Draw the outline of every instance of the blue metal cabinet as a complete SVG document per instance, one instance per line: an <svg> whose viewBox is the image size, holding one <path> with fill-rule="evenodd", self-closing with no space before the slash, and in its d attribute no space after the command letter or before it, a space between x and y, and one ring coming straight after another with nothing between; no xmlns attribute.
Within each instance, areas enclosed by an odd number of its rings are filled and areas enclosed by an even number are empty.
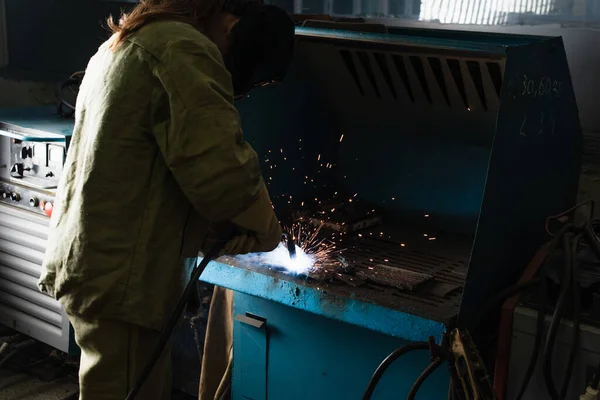
<svg viewBox="0 0 600 400"><path fill-rule="evenodd" d="M372 374L383 359L396 348L409 342L360 327L257 297L236 292L235 303L233 400L249 399L254 400L300 400L313 399L344 400L360 399ZM398 359L386 373L373 396L374 400L397 399L405 397L417 376L429 363L428 351L416 351ZM417 399L441 399L447 396L449 376L446 368L439 368L420 392Z"/></svg>
<svg viewBox="0 0 600 400"><path fill-rule="evenodd" d="M413 341L425 341L431 336L439 343L446 328L443 323L427 320L401 311L383 307L357 298L348 298L331 293L299 277L278 277L251 269L233 267L226 264L226 258L209 264L201 278L205 281L226 287L235 292L233 400L250 400L341 399L345 400L360 399L372 374L384 358L395 349ZM374 395L373 400L395 399L405 397L418 374L429 364L429 354L425 351L417 351L400 358L385 374ZM449 374L441 367L430 379L419 395L418 399L438 399L447 396Z"/></svg>

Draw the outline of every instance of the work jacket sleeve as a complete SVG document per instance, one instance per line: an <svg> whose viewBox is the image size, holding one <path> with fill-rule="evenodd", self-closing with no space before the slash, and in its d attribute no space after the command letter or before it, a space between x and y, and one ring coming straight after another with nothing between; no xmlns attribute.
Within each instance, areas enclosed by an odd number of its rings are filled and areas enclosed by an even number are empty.
<svg viewBox="0 0 600 400"><path fill-rule="evenodd" d="M207 40L208 44L183 40L170 46L157 65L155 73L162 86L163 107L158 107L154 113L154 132L161 151L168 166L185 195L202 216L213 222L230 220L256 203L265 189L256 153L243 138L239 115L233 104L233 90L230 76L224 65L219 49Z"/></svg>

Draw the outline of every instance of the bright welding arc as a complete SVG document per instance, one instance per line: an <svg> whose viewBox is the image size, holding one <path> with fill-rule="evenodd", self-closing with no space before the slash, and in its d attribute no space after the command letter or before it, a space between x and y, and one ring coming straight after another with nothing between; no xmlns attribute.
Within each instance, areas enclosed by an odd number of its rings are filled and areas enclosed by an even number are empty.
<svg viewBox="0 0 600 400"><path fill-rule="evenodd" d="M236 258L241 261L253 264L262 264L282 268L294 274L306 274L319 268L324 264L331 262L339 251L334 243L325 239L318 239L317 235L321 231L322 225L313 232L299 224L295 224L289 231L286 242L282 241L276 249L268 253L260 253L237 256ZM293 243L294 248L292 252L291 247Z"/></svg>

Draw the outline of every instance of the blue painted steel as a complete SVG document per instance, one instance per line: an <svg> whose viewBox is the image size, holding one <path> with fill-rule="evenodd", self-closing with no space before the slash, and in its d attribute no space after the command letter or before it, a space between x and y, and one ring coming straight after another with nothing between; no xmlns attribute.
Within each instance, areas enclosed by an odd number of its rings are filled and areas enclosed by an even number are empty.
<svg viewBox="0 0 600 400"><path fill-rule="evenodd" d="M389 33L407 36L413 36L454 40L472 42L479 42L506 46L523 45L547 40L547 37L539 36L508 34L504 34L500 35L495 33L468 31L446 30L436 29L425 29L402 27L388 27Z"/></svg>
<svg viewBox="0 0 600 400"><path fill-rule="evenodd" d="M553 38L492 36L451 32L378 34L298 28L298 53L287 81L279 87L259 91L238 104L248 140L254 144L263 160L273 161L278 148L282 154L302 142L303 153L292 151L293 166L305 173L317 157L336 166L330 172L319 170L319 182L312 187L294 174L274 171L266 164L267 177L279 174L271 188L286 201L286 195L300 196L331 188L359 196L384 212L387 220L443 232L466 236L473 244L462 256L470 259L458 322L466 325L480 306L518 275L533 253L547 238L543 231L545 218L573 206L577 190L582 136L562 40ZM236 313L252 312L268 319L268 393L269 399L358 398L375 366L402 340L417 341L432 336L439 340L445 327L424 315L418 316L380 307L349 296L334 296L298 278L270 276L213 262L202 278L236 291ZM428 357L414 355L401 361L376 394L376 399L403 397ZM446 385L442 382L427 385L421 399L445 398ZM242 399L248 389L234 374L234 398ZM438 94L445 89L455 93L452 101ZM276 166L283 169L285 156L278 157ZM236 347L236 361L244 350ZM423 224L423 212L432 216Z"/></svg>
<svg viewBox="0 0 600 400"><path fill-rule="evenodd" d="M306 68L301 59L292 66L285 84L254 91L249 98L238 101L236 105L241 115L245 139L249 141L263 162L263 171L269 192L278 212L284 215L291 195L295 199L320 197L324 189L333 187L334 176L323 174L317 163L307 160L316 160L321 153L323 162L334 162L339 136L330 134L337 131L336 119L323 104L326 100L322 89L310 69ZM311 177L313 181L304 182L306 176Z"/></svg>
<svg viewBox="0 0 600 400"><path fill-rule="evenodd" d="M408 341L424 341L431 337L440 342L445 329L444 324L413 315L351 298L343 298L303 284L302 279L289 277L290 280L276 278L254 271L234 267L218 262L211 262L200 278L204 281L222 286L238 292L260 297L292 308L323 316Z"/></svg>
<svg viewBox="0 0 600 400"><path fill-rule="evenodd" d="M74 126L74 120L66 119L60 117L55 106L50 107L10 108L4 108L0 109L0 120L5 124L9 124L15 127L15 130L8 126L0 127L0 135L2 135L25 141L38 142L63 142L72 135Z"/></svg>
<svg viewBox="0 0 600 400"><path fill-rule="evenodd" d="M336 166L329 174L320 170L318 186L303 185L303 173L285 175L285 163L278 158L277 170L265 169L268 179L276 174L275 192L287 202L285 195L300 196L315 190L339 190L367 201L385 214L386 220L427 228L423 232L463 235L474 244L458 257L470 258L460 314L461 322L467 323L474 310L515 278L538 247L548 239L543 230L546 217L573 206L577 190L582 138L575 101L562 41L555 38L500 36L495 41L482 35L450 32L424 33L423 37L390 34L386 35L298 27L298 54L289 77L282 86L257 92L239 103L246 136L263 158L272 161L278 148L288 151L294 142L302 139L304 154L289 156L296 168L306 171L317 155ZM384 78L375 76L381 64L394 68L393 56L401 56L404 68L413 72L410 82L415 97L407 102L391 95ZM468 94L466 102L426 99L423 86L432 92L442 86L434 76L432 58L448 66L443 79L447 91L457 90L457 68ZM340 55L341 50L350 52L362 86L360 91ZM453 68L449 62L465 56L475 59ZM398 75L393 82L398 93L407 85ZM425 77L420 80L416 75L420 64ZM336 87L341 93L325 92L327 87ZM374 51L370 44L388 46ZM344 86L330 83L336 79L344 81ZM342 133L345 137L342 143L336 143ZM522 96L524 83L528 96ZM432 216L423 222L425 213ZM378 50L381 59L375 63Z"/></svg>
<svg viewBox="0 0 600 400"><path fill-rule="evenodd" d="M244 323L238 320L234 320L234 328L235 346L239 355L236 360L233 366L233 373L236 377L236 382L239 382L238 387L243 387L244 393L242 398L249 399L267 399L268 361L268 345L267 340L268 334L266 328L258 328Z"/></svg>
<svg viewBox="0 0 600 400"><path fill-rule="evenodd" d="M536 44L511 47L508 52L497 125L487 175L487 180L461 308L461 319L465 324L482 301L508 284L519 275L523 267L543 242L549 240L544 224L547 217L565 210L575 204L578 189L583 141L576 102L562 39L552 38Z"/></svg>
<svg viewBox="0 0 600 400"><path fill-rule="evenodd" d="M499 43L483 43L475 41L456 40L438 37L426 37L408 36L393 34L370 33L330 29L326 29L302 27L296 27L296 35L301 36L323 38L338 40L364 42L382 44L392 44L408 46L426 46L432 48L436 48L451 49L463 51L484 52L492 54L505 54L505 46Z"/></svg>
<svg viewBox="0 0 600 400"><path fill-rule="evenodd" d="M359 400L372 374L384 358L395 349L402 346L408 342L389 336L375 333L369 330L292 308L253 296L235 293L235 315L250 312L266 319L268 338L268 366L267 397L257 397L234 370L233 387L233 400L303 400L314 399L343 400ZM373 396L373 400L394 400L405 398L414 380L429 363L428 351L416 351L398 359L384 375ZM436 400L446 398L449 379L447 370L443 365L429 379L417 396L417 400ZM259 361L246 367L244 379L250 379L253 373L259 382L263 377L262 365ZM236 336L234 343L235 366L239 354L245 351Z"/></svg>

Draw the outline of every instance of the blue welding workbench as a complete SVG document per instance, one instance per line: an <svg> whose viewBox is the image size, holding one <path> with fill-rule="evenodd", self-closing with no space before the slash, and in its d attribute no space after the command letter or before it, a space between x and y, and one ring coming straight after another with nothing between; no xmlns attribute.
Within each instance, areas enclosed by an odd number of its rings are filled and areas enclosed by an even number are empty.
<svg viewBox="0 0 600 400"><path fill-rule="evenodd" d="M539 247L549 239L544 227L547 216L558 214L575 205L581 164L582 132L562 38L396 29L385 34L359 32L321 25L298 27L294 61L283 85L258 90L236 103L244 125L244 136L257 152L274 206L280 216L299 209L307 215L327 222L334 210L353 210L361 203L382 216L382 225L334 239L344 251L345 264L326 276L295 277L261 264L247 265L233 259L210 263L201 279L235 291L234 358L232 389L234 400L359 400L374 370L387 355L402 344L434 338L438 343L447 329L469 329L483 306L501 290L514 283ZM405 399L411 384L429 362L429 355L422 351L399 358L385 375L372 400ZM425 384L416 398L423 400L447 399L449 373L443 366Z"/></svg>
<svg viewBox="0 0 600 400"><path fill-rule="evenodd" d="M316 287L305 286L300 278L283 279L213 261L205 271L201 279L211 283L223 285L235 291L234 310L234 344L233 399L307 400L312 399L345 400L360 399L372 374L384 358L395 349L410 342L426 340L431 336L440 341L445 325L367 303L330 294ZM378 386L373 399L380 400L404 398L418 375L430 362L428 351L416 351L398 359L386 373ZM420 392L418 399L442 399L447 395L449 379L448 371L442 367L433 374Z"/></svg>

